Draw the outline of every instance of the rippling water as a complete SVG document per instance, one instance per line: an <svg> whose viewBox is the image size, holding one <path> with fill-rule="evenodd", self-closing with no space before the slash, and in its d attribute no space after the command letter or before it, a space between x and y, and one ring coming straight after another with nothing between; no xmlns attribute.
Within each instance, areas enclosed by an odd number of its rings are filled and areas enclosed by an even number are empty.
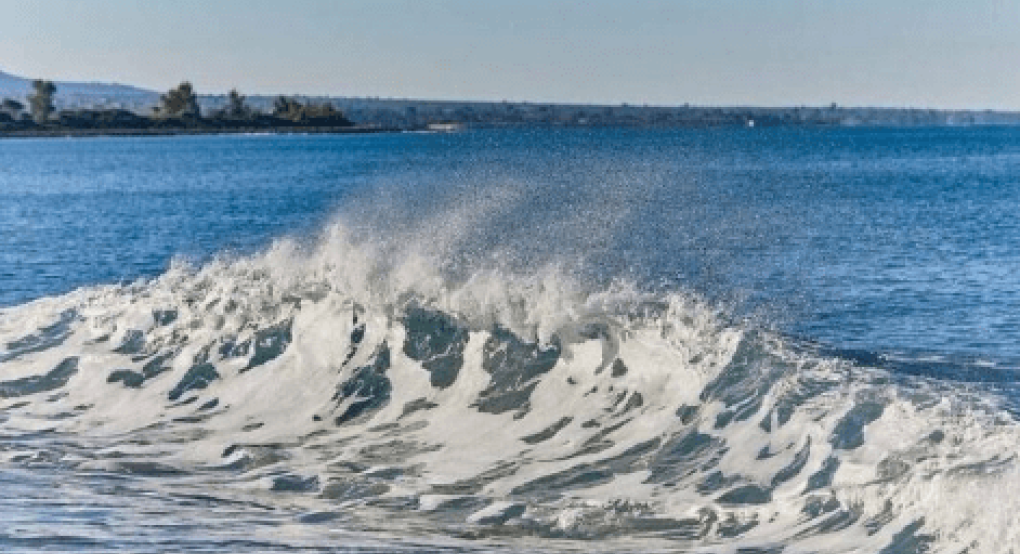
<svg viewBox="0 0 1020 554"><path fill-rule="evenodd" d="M1016 364L1020 359L1016 207L1020 199L1020 131L1009 128L954 129L482 130L451 134L133 138L0 141L0 306L0 481L0 543L6 551L593 551L1005 552L1017 548Z"/></svg>

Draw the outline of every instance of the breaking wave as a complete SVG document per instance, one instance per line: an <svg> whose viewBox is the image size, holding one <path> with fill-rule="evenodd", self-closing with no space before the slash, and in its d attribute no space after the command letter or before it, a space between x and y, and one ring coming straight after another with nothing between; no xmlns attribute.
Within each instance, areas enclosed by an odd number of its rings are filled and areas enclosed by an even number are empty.
<svg viewBox="0 0 1020 554"><path fill-rule="evenodd" d="M531 549L845 552L1006 552L1020 544L1018 458L1020 428L998 398L980 385L906 376L825 355L761 326L728 318L725 310L684 292L649 292L623 282L592 288L553 266L527 274L488 268L450 276L423 257L381 252L337 222L314 247L283 239L262 255L214 261L198 268L180 262L154 280L84 289L0 311L0 457L4 468L58 467L80 473L140 476L156 491L184 483L213 499L299 507L300 523L429 535L523 545Z"/></svg>

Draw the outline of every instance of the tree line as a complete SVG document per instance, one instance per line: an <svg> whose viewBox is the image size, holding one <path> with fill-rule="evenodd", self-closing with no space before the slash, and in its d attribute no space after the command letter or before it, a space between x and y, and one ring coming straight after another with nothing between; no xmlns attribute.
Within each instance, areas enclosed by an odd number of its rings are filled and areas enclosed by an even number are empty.
<svg viewBox="0 0 1020 554"><path fill-rule="evenodd" d="M19 116L23 115L38 124L43 124L49 120L54 111L53 98L56 92L56 87L52 82L43 80L36 80L32 82L33 92L28 98L29 104L29 111L23 114L26 108L24 104L16 100L8 98L0 101L0 116L6 116L13 120Z"/></svg>
<svg viewBox="0 0 1020 554"><path fill-rule="evenodd" d="M345 127L354 125L344 114L329 103L319 104L303 103L292 97L280 96L276 98L271 113L264 113L248 106L245 97L235 89L228 93L225 107L203 115L194 86L188 80L160 96L158 106L154 107L151 114L143 115L120 109L85 109L56 111L53 103L58 89L51 81L35 80L32 84L33 92L27 98L28 106L14 99L3 99L0 103L0 129L103 128L138 129L161 128L190 128L194 129L232 127L238 128L307 127Z"/></svg>
<svg viewBox="0 0 1020 554"><path fill-rule="evenodd" d="M558 126L765 127L769 126L900 125L1020 124L1020 113L1010 112L933 110L902 108L847 108L834 105L769 108L759 107L664 106L539 104L524 102L480 102L401 99L359 98L308 100L284 96L247 98L234 89L212 109L201 110L195 88L187 81L159 96L157 107L145 113L114 109L70 110L55 111L53 101L57 91L52 82L38 80L33 82L32 94L22 102L14 99L0 99L0 133L10 130L113 129L266 129L294 127L314 127L329 128L349 126L354 119L365 128L388 129L421 129L435 123L457 123L470 126L503 125Z"/></svg>

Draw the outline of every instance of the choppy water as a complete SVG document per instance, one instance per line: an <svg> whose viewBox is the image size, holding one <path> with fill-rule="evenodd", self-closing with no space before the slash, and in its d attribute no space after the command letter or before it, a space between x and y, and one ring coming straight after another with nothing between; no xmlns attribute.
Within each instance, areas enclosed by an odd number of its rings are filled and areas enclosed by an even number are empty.
<svg viewBox="0 0 1020 554"><path fill-rule="evenodd" d="M1020 199L1020 130L998 129L494 130L432 135L41 140L0 141L0 305L0 520L3 551L372 551L1010 552L1019 549L1016 362L1020 359L1016 207Z"/></svg>

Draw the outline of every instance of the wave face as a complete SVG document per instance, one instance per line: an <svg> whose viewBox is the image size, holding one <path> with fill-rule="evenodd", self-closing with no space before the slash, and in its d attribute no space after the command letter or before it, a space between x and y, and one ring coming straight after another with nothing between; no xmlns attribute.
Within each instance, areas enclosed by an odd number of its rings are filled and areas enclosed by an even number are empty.
<svg viewBox="0 0 1020 554"><path fill-rule="evenodd" d="M1020 429L992 394L975 386L899 376L821 355L774 333L732 321L691 294L642 292L621 283L591 292L554 269L524 275L480 270L453 281L413 255L389 264L337 223L314 249L282 240L264 254L194 267L178 264L161 277L128 285L88 288L0 312L0 448L6 480L35 483L22 472L45 467L89 490L99 520L119 520L128 530L81 528L73 517L54 524L21 521L32 537L1 535L11 549L38 547L48 531L80 550L139 546L124 537L145 531L143 545L182 544L184 533L211 551L300 549L337 541L375 551L474 549L761 552L1006 552L1020 544L1017 457ZM389 536L384 546L337 534L341 528Z"/></svg>

